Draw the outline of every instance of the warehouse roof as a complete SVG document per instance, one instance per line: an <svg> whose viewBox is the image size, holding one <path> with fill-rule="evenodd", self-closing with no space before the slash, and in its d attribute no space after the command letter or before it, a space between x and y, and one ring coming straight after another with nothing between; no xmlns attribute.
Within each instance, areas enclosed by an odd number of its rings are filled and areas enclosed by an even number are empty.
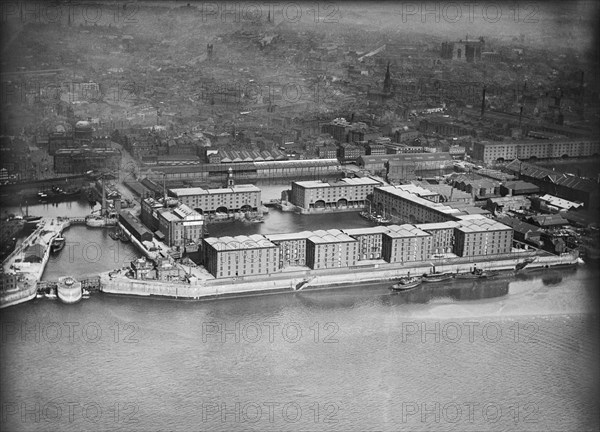
<svg viewBox="0 0 600 432"><path fill-rule="evenodd" d="M466 215L462 216L458 216L460 220L457 229L463 232L468 233L491 231L510 230L510 227L499 222L495 220L479 215Z"/></svg>
<svg viewBox="0 0 600 432"><path fill-rule="evenodd" d="M221 194L232 193L242 193L257 192L261 192L261 189L253 185L235 185L235 186L226 188L206 189L197 187L187 188L180 188L168 189L177 197L199 195Z"/></svg>
<svg viewBox="0 0 600 432"><path fill-rule="evenodd" d="M351 186L372 185L381 185L381 182L368 177L364 177L362 178L344 178L337 181L329 181L325 182L321 180L307 181L298 181L293 183L304 188L312 188L335 187Z"/></svg>
<svg viewBox="0 0 600 432"><path fill-rule="evenodd" d="M354 242L357 240L337 229L331 229L329 230L318 230L313 232L313 235L308 238L308 240L314 243L318 244L335 243L350 242Z"/></svg>
<svg viewBox="0 0 600 432"><path fill-rule="evenodd" d="M407 224L401 225L391 225L387 227L389 231L385 233L388 237L394 238L413 237L417 237L430 236L431 234L413 225Z"/></svg>
<svg viewBox="0 0 600 432"><path fill-rule="evenodd" d="M203 240L215 249L219 251L226 251L250 249L267 248L276 247L276 245L261 235L256 234L248 236L242 235L233 237L229 236L219 237L208 237Z"/></svg>

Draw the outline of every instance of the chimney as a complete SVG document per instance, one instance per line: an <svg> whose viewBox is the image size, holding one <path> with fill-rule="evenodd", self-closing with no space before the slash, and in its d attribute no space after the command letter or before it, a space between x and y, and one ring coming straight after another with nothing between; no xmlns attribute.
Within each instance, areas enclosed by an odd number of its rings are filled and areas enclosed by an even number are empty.
<svg viewBox="0 0 600 432"><path fill-rule="evenodd" d="M163 198L164 202L163 203L163 207L167 208L167 194L166 190L165 183L166 174L164 172L163 175Z"/></svg>
<svg viewBox="0 0 600 432"><path fill-rule="evenodd" d="M486 88L485 84L482 91L482 95L481 112L481 118L483 118L485 109L485 98L486 92Z"/></svg>
<svg viewBox="0 0 600 432"><path fill-rule="evenodd" d="M521 127L522 116L523 110L523 105L520 106L519 123L519 127Z"/></svg>

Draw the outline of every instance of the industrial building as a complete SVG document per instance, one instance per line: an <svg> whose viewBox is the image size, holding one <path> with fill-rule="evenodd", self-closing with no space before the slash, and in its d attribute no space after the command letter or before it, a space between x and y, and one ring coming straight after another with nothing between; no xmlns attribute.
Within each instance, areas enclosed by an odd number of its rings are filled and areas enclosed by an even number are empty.
<svg viewBox="0 0 600 432"><path fill-rule="evenodd" d="M177 247L184 246L193 249L197 249L200 241L203 237L204 231L204 216L193 210L186 205L181 203L173 209L166 209L166 211L158 212L159 226L159 230L157 233L157 237L171 247Z"/></svg>
<svg viewBox="0 0 600 432"><path fill-rule="evenodd" d="M416 225L408 224L370 227L357 229L305 231L294 233L213 238L204 238L204 266L217 278L271 273L290 266L302 266L315 269L350 268L368 260L383 260L390 263L425 262L432 259L448 256L471 257L511 253L513 238L513 228L480 215L460 215L452 221Z"/></svg>
<svg viewBox="0 0 600 432"><path fill-rule="evenodd" d="M504 167L507 172L516 174L522 179L538 186L541 194L548 194L573 201L583 202L587 209L597 209L600 205L600 184L595 181L561 173L556 171L518 160L514 160Z"/></svg>
<svg viewBox="0 0 600 432"><path fill-rule="evenodd" d="M120 224L135 238L141 243L145 241L152 241L153 237L153 233L149 230L132 214L128 211L120 211L118 218Z"/></svg>
<svg viewBox="0 0 600 432"><path fill-rule="evenodd" d="M317 211L331 210L354 209L359 210L364 208L366 204L368 196L373 193L374 186L380 186L382 182L366 177L364 178L345 178L335 181L306 181L292 182L292 187L290 197L290 202L298 207L304 212L310 213Z"/></svg>
<svg viewBox="0 0 600 432"><path fill-rule="evenodd" d="M66 148L57 150L54 154L54 169L55 173L74 174L84 173L90 170L95 170L104 169L115 170L119 169L121 162L121 154L120 150L112 148Z"/></svg>
<svg viewBox="0 0 600 432"><path fill-rule="evenodd" d="M513 239L513 230L512 228L494 220L478 215L469 215L460 217L459 226L455 228L454 233L455 239L453 251L457 256L473 256L492 255L510 253L511 251Z"/></svg>
<svg viewBox="0 0 600 432"><path fill-rule="evenodd" d="M397 154L388 158L387 167L388 180L394 182L414 180L421 171L434 171L443 170L452 166L452 156L447 152L441 152L429 153L409 153Z"/></svg>
<svg viewBox="0 0 600 432"><path fill-rule="evenodd" d="M431 247L431 235L413 225L405 224L399 225L388 226L389 230L383 234L382 253L385 260L390 263L417 261L423 261L429 259Z"/></svg>
<svg viewBox="0 0 600 432"><path fill-rule="evenodd" d="M582 157L596 155L600 153L598 140L574 139L567 140L539 140L519 141L477 142L473 144L472 158L487 163L492 163L498 161L511 161L517 159L528 159L533 157L541 159L568 157Z"/></svg>
<svg viewBox="0 0 600 432"><path fill-rule="evenodd" d="M450 220L455 220L456 215L464 214L459 210L443 204L434 202L429 199L422 198L412 193L405 191L394 186L383 186L374 188L373 197L373 206L380 214L384 214L392 218L393 222L410 223L443 222Z"/></svg>
<svg viewBox="0 0 600 432"><path fill-rule="evenodd" d="M184 204L202 214L219 212L223 213L227 213L239 211L256 211L261 204L261 190L257 187L253 185L235 185L230 187L212 189L196 188L181 188L169 189L169 194Z"/></svg>
<svg viewBox="0 0 600 432"><path fill-rule="evenodd" d="M365 260L382 259L382 252L383 234L389 230L389 228L385 226L378 226L376 227L371 227L351 229L347 229L341 230L346 234L354 238L358 241L358 260L360 261Z"/></svg>
<svg viewBox="0 0 600 432"><path fill-rule="evenodd" d="M206 237L203 244L204 266L215 278L230 277L238 277L250 275L264 275L277 271L279 262L279 248L263 236L255 234L250 236L222 237Z"/></svg>
<svg viewBox="0 0 600 432"><path fill-rule="evenodd" d="M358 259L358 244L357 240L336 229L314 231L311 236L307 239L306 262L307 266L313 269L317 269L351 267L355 265Z"/></svg>
<svg viewBox="0 0 600 432"><path fill-rule="evenodd" d="M310 231L301 231L303 232L279 234L269 234L264 236L279 248L279 268L284 268L290 266L302 266L306 265L306 255L307 239L314 234Z"/></svg>
<svg viewBox="0 0 600 432"><path fill-rule="evenodd" d="M454 242L454 230L460 225L455 221L449 221L445 222L420 224L414 226L432 235L431 236L430 251L432 255L441 255L453 252Z"/></svg>
<svg viewBox="0 0 600 432"><path fill-rule="evenodd" d="M155 181L179 181L193 180L206 182L215 181L224 182L227 178L230 167L236 180L252 181L258 179L315 179L334 176L342 174L342 166L336 157L328 159L314 159L271 161L245 162L228 164L212 163L200 165L178 166L157 165L150 168L142 174Z"/></svg>

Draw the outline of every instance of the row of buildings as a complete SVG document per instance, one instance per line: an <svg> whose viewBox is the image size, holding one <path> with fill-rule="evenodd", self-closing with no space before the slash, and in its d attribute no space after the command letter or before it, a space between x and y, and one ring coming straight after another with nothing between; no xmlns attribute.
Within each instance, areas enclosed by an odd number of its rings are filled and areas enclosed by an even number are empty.
<svg viewBox="0 0 600 432"><path fill-rule="evenodd" d="M442 256L474 257L506 254L512 251L513 229L508 226L480 215L463 215L451 221L415 225L407 224L343 230L334 229L281 234L205 238L203 246L204 267L216 278L228 278L255 275L266 275L291 266L307 267L313 269L351 268L367 260L384 260L388 263L424 262Z"/></svg>
<svg viewBox="0 0 600 432"><path fill-rule="evenodd" d="M600 153L598 140L588 139L558 139L555 140L502 141L476 142L473 145L472 158L487 163L493 163L497 161L511 161L515 159L527 159L534 158L543 159L567 157L577 157L598 156Z"/></svg>

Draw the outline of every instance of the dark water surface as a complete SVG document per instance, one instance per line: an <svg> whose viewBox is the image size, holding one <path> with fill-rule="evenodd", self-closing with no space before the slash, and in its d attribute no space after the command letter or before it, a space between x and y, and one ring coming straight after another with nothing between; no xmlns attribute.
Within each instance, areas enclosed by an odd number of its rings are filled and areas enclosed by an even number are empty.
<svg viewBox="0 0 600 432"><path fill-rule="evenodd" d="M144 431L159 430L264 431L298 430L475 431L516 430L598 430L598 320L594 310L598 271L582 267L574 271L531 272L515 278L500 278L486 282L454 281L449 284L432 284L407 293L391 293L386 284L199 302L97 295L72 306L45 299L5 309L2 314L2 430L63 431L99 430Z"/></svg>

